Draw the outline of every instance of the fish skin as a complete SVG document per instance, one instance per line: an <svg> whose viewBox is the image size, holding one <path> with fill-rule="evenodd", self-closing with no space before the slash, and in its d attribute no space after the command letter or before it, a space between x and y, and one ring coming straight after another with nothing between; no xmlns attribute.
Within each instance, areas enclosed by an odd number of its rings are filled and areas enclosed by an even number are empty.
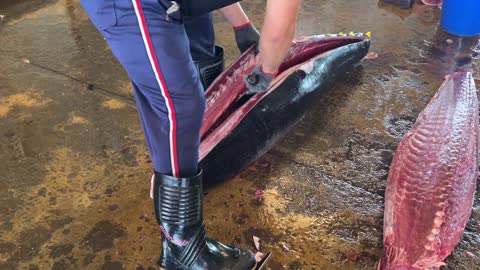
<svg viewBox="0 0 480 270"><path fill-rule="evenodd" d="M416 123L400 142L390 168L385 196L384 235L384 247L378 270L433 270L445 265L444 261L451 253L460 240L472 211L478 173L478 157L479 129L478 103L474 80L469 72L458 72L447 77L437 93L417 119Z"/></svg>
<svg viewBox="0 0 480 270"><path fill-rule="evenodd" d="M233 113L213 132L203 139L200 145L200 165L204 172L204 186L210 187L236 175L268 150L283 137L301 120L303 116L319 99L329 88L336 79L345 74L346 70L362 59L368 52L371 40L365 36L350 44L335 48L319 55L306 62L298 64L293 57L289 58L294 65L287 65L284 72L279 75L267 92L254 95L240 108ZM207 96L212 98L211 103L206 105L215 108L213 103L218 102L218 96L223 94L225 84L220 77L211 87L218 85L219 94L211 92L218 90L213 88L207 90ZM303 46L293 45L291 56L305 51ZM252 63L245 55L239 59L239 63ZM225 90L230 94L237 90L238 84L230 81L235 88ZM243 68L235 63L231 66L243 70L248 70L248 68ZM330 42L336 37L321 37ZM295 39L300 45L306 39ZM226 70L225 74L237 72ZM224 137L215 142L223 133ZM342 37L342 39L350 39L350 37Z"/></svg>

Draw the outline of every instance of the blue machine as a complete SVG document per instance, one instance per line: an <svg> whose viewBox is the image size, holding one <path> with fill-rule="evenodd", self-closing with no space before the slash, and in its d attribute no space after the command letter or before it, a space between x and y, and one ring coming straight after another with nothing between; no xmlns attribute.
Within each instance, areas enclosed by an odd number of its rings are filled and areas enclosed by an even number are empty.
<svg viewBox="0 0 480 270"><path fill-rule="evenodd" d="M441 27L446 31L452 34L460 36L472 36L480 34L480 0L444 0L442 8Z"/></svg>

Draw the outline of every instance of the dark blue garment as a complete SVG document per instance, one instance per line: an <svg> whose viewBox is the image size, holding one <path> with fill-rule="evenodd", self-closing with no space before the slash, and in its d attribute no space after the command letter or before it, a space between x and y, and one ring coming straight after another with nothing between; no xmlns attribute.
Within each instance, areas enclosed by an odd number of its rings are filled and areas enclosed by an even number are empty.
<svg viewBox="0 0 480 270"><path fill-rule="evenodd" d="M184 18L177 12L167 15L166 10L173 4L166 0L80 0L91 20L107 41L113 53L125 69L132 82L140 118L155 171L176 176L189 177L197 173L199 134L205 107L204 91L192 59L192 55L199 59L215 54L213 27L211 13L195 18Z"/></svg>
<svg viewBox="0 0 480 270"><path fill-rule="evenodd" d="M215 46L215 40L212 14L211 13L196 17L185 17L184 20L185 29L190 42L190 50L193 60L199 62L212 59L216 57Z"/></svg>

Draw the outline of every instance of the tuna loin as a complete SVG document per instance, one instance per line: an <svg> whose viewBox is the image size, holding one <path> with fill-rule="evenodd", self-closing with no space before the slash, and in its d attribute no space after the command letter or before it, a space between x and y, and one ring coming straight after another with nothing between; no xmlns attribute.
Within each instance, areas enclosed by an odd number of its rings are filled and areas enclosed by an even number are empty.
<svg viewBox="0 0 480 270"><path fill-rule="evenodd" d="M432 100L418 118L412 129L404 137L399 145L390 168L386 190L385 201L384 232L384 246L383 253L378 270L427 270L439 269L458 243L461 237L472 210L478 172L477 156L478 150L478 103L474 81L470 73L459 72L448 76Z"/></svg>

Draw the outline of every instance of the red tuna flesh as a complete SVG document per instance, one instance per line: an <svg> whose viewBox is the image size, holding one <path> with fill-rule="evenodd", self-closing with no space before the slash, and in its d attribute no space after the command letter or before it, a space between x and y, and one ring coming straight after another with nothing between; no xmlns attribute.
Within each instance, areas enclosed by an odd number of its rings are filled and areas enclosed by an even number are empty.
<svg viewBox="0 0 480 270"><path fill-rule="evenodd" d="M412 129L404 137L399 145L390 168L385 197L384 234L384 246L383 253L378 270L422 270L439 269L458 243L461 237L472 210L478 172L477 156L478 150L478 103L474 81L470 73L458 72L447 77L438 92L418 118Z"/></svg>

